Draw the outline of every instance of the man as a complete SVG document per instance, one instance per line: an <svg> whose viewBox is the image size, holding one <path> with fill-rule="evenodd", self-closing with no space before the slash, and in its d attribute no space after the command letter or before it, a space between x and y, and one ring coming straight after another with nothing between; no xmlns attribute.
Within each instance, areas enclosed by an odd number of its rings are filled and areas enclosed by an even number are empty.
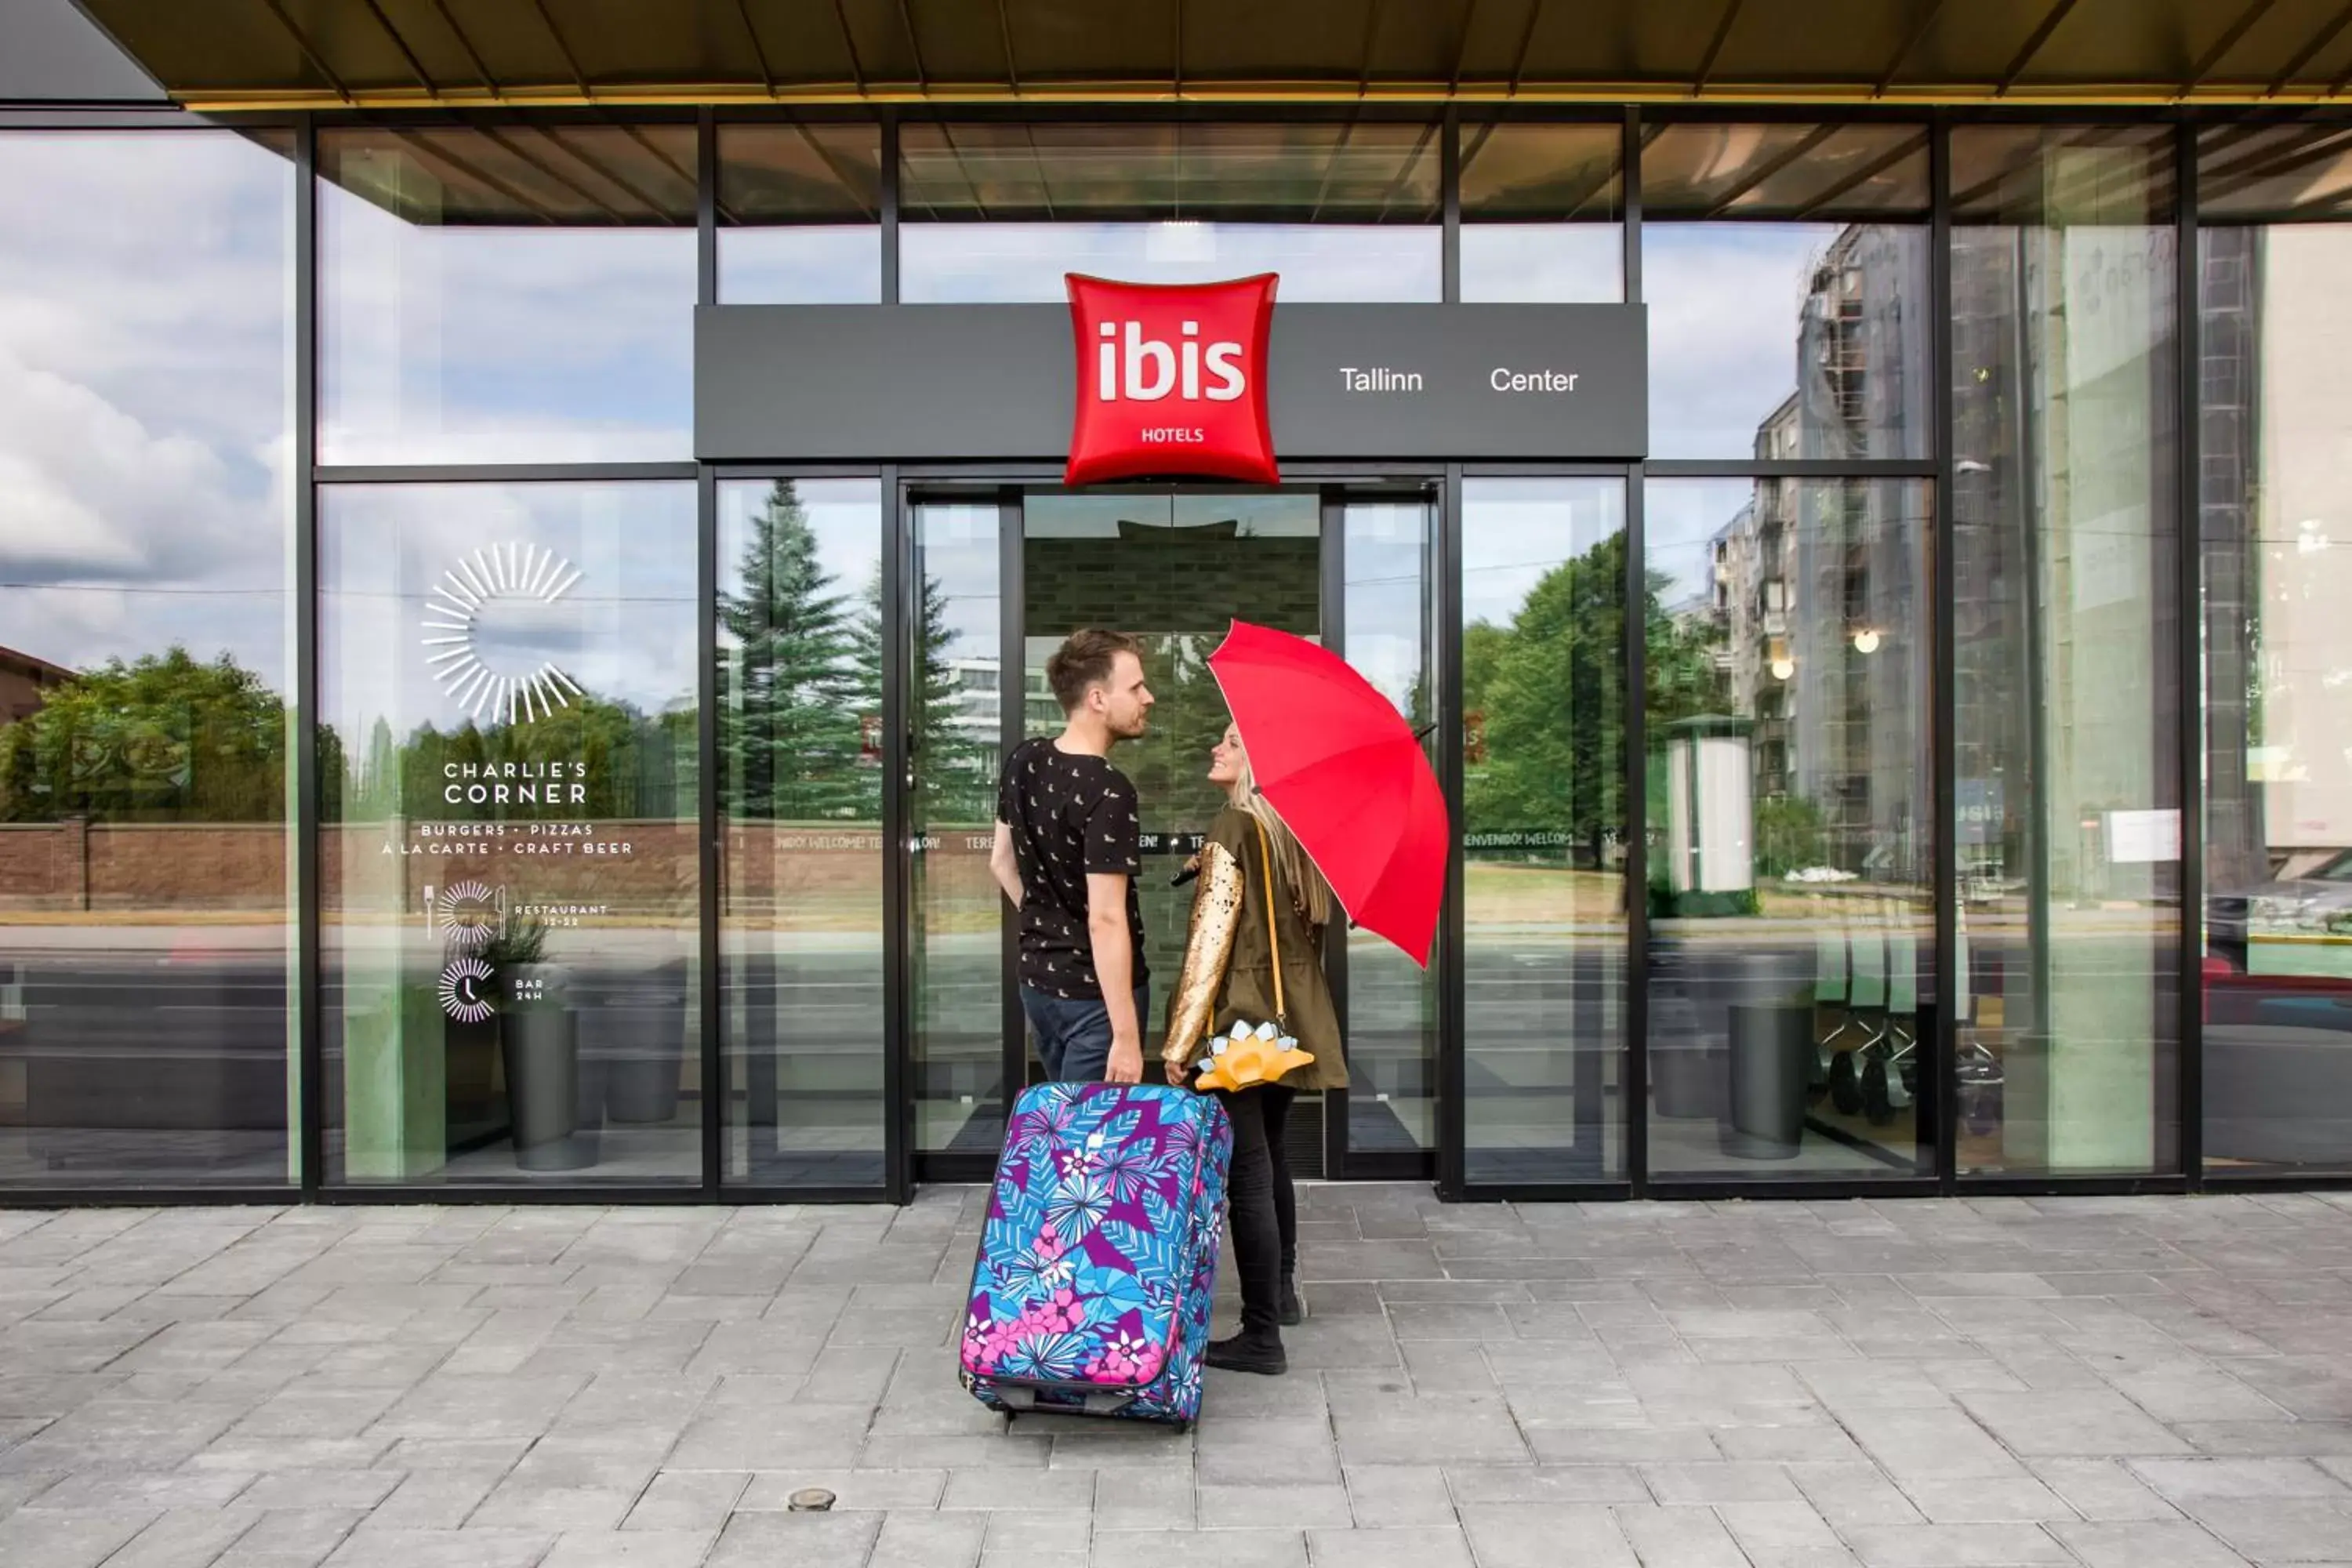
<svg viewBox="0 0 2352 1568"><path fill-rule="evenodd" d="M1087 628L1074 633L1046 664L1047 679L1066 716L1059 737L1026 741L1013 751L1002 773L990 869L1019 912L1021 998L1047 1073L1055 1079L1137 1084L1143 1072L1141 1021L1149 1007L1139 898L1139 826L1135 787L1108 759L1116 742L1142 736L1154 699L1146 683L1138 640L1117 632Z"/></svg>

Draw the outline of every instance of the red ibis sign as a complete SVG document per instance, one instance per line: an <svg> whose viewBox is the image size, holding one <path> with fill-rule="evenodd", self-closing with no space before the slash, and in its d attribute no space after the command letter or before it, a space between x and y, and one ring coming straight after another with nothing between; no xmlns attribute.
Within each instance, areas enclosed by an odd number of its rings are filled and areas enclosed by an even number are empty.
<svg viewBox="0 0 2352 1568"><path fill-rule="evenodd" d="M1277 276L1267 273L1224 282L1195 285L1153 285L1066 275L1076 355L1076 414L1065 482L1074 486L1139 478L1187 476L1273 484L1278 478L1268 418L1265 366Z"/></svg>

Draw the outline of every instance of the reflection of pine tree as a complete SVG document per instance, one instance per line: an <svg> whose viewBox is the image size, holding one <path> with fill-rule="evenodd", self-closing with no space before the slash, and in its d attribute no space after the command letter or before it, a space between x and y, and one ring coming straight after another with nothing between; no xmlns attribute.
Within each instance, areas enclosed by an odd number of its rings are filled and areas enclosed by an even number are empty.
<svg viewBox="0 0 2352 1568"><path fill-rule="evenodd" d="M949 622L945 594L938 580L927 577L923 580L910 642L916 676L909 716L915 774L920 782L915 807L922 826L986 823L993 812L995 738L969 733L958 724L959 677L949 662L955 635ZM859 709L879 715L887 671L898 662L886 658L883 636L881 584L878 576L869 584L855 636L856 687Z"/></svg>
<svg viewBox="0 0 2352 1568"><path fill-rule="evenodd" d="M862 735L853 663L855 632L843 599L819 563L817 542L791 480L782 479L756 518L739 566L737 592L720 596L719 621L735 642L721 674L719 751L726 808L732 816L801 820L858 815L876 785L859 772Z"/></svg>
<svg viewBox="0 0 2352 1568"><path fill-rule="evenodd" d="M1230 721L1230 714L1207 658L1223 635L1147 634L1144 667L1155 700L1148 739L1139 745L1121 749L1112 760L1133 778L1150 825L1181 828L1204 827L1224 803L1220 788L1205 781L1210 754Z"/></svg>

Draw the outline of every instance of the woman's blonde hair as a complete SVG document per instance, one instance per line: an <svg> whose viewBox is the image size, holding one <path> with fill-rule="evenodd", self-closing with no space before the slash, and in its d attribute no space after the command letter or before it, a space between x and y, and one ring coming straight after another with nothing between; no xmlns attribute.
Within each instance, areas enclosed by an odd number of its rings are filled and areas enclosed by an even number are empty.
<svg viewBox="0 0 2352 1568"><path fill-rule="evenodd" d="M1256 788L1253 767L1236 732L1237 773L1231 791L1233 803L1265 828L1279 879L1287 886L1296 907L1310 925L1319 928L1329 924L1337 902L1326 880L1274 806Z"/></svg>

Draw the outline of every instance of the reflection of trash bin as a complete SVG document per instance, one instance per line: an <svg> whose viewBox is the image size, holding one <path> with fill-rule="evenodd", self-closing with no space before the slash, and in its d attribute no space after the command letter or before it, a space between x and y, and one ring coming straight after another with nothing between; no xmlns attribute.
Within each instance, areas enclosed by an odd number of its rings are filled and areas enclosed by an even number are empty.
<svg viewBox="0 0 2352 1568"><path fill-rule="evenodd" d="M583 1061L602 1068L602 1113L613 1122L643 1125L670 1123L677 1115L683 1064L687 1000L685 960L678 960L649 970L605 974L593 991L582 996L577 1015Z"/></svg>
<svg viewBox="0 0 2352 1568"><path fill-rule="evenodd" d="M1670 931L1654 931L1651 945L1651 1014L1648 1036L1648 1068L1654 1112L1663 1120L1702 1120L1717 1116L1720 1110L1722 1065L1719 1035L1710 1039L1692 994L1691 952Z"/></svg>
<svg viewBox="0 0 2352 1568"><path fill-rule="evenodd" d="M1813 1052L1810 1008L1800 1000L1735 1001L1729 1008L1729 1085L1725 1118L1719 1128L1719 1144L1726 1154L1745 1159L1788 1159L1799 1153L1803 1131L1809 1067Z"/></svg>
<svg viewBox="0 0 2352 1568"><path fill-rule="evenodd" d="M562 971L551 964L521 964L507 972L501 1038L517 1164L526 1171L572 1171L595 1163L597 1154L594 1131L581 1133L582 1083L576 1030Z"/></svg>

